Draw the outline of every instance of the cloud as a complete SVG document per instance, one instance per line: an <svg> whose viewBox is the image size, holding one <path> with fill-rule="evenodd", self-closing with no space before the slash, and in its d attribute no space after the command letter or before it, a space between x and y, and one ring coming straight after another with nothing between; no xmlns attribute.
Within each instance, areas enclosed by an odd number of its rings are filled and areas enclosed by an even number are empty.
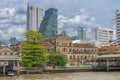
<svg viewBox="0 0 120 80"><path fill-rule="evenodd" d="M83 10L80 10L79 14L76 15L72 17L65 16L63 15L59 15L58 17L58 21L59 25L58 23L59 29L59 33L60 33L65 30L65 32L66 30L70 37L71 36L76 36L77 35L77 31L79 28L80 27L86 27L87 31L87 39L90 39L90 32L92 27L95 27L93 25L99 26L98 22L97 24L96 21L96 20L94 16L90 16L89 13L86 12L85 9L81 8Z"/></svg>
<svg viewBox="0 0 120 80"><path fill-rule="evenodd" d="M32 4L34 4L41 5L43 8L45 10L51 7L57 8L58 10L59 17L58 21L59 25L59 34L62 30L66 30L70 36L75 35L77 31L80 26L86 26L90 35L90 28L92 27L96 27L100 25L107 27L112 27L114 24L114 13L116 9L120 9L119 2L120 4L120 1L118 0L115 1L111 0L90 0L92 1L86 0L68 0L70 1L64 0L0 0L0 30L1 40L8 41L9 39L9 38L14 36L18 38L19 39L23 39L22 33L23 34L26 30L26 18L27 4L28 2ZM87 35L88 37L90 36L88 35Z"/></svg>
<svg viewBox="0 0 120 80"><path fill-rule="evenodd" d="M1 14L0 12L0 31L1 39L4 41L8 41L11 37L15 37L20 40L23 39L23 35L21 35L25 32L26 28L26 13L23 13L24 11L24 9L22 13L19 13L21 12L20 8L18 11L16 8L4 8L0 9Z"/></svg>

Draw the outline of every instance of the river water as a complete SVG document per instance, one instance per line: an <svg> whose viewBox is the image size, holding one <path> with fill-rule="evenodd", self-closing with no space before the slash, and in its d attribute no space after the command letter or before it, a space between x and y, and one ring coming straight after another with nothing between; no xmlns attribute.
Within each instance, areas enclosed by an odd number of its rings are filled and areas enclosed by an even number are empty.
<svg viewBox="0 0 120 80"><path fill-rule="evenodd" d="M120 80L120 72L80 72L76 73L62 73L48 74L30 74L17 76L11 77L0 77L0 80Z"/></svg>

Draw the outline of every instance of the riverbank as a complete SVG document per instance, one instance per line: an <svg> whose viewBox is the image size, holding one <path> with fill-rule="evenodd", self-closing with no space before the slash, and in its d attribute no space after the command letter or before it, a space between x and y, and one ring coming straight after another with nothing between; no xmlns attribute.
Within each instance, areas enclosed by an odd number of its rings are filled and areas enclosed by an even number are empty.
<svg viewBox="0 0 120 80"><path fill-rule="evenodd" d="M78 72L74 73L64 73L50 74L23 74L19 76L7 77L8 76L4 77L0 77L0 80L120 80L120 72Z"/></svg>
<svg viewBox="0 0 120 80"><path fill-rule="evenodd" d="M72 68L62 68L48 69L41 70L39 69L35 70L35 69L28 70L28 69L21 71L20 70L20 74L45 74L48 73L46 74L53 73L68 73L81 72L102 72L100 71L105 72L107 72L106 69L102 68L104 69L94 69L90 67L80 67L76 68L74 67ZM117 70L112 69L114 70L109 70L112 71L120 71L120 69L115 69Z"/></svg>

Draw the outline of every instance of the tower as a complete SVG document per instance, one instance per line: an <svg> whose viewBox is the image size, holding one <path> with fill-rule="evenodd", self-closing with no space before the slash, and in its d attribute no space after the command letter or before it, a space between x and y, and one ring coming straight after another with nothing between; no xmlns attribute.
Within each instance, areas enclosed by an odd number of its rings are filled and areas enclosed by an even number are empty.
<svg viewBox="0 0 120 80"><path fill-rule="evenodd" d="M30 30L39 31L39 28L43 18L43 8L42 10L41 6L37 5L32 5L28 3L27 6L27 30Z"/></svg>
<svg viewBox="0 0 120 80"><path fill-rule="evenodd" d="M86 41L86 28L84 27L79 27L78 31L77 32L77 38L82 41Z"/></svg>
<svg viewBox="0 0 120 80"><path fill-rule="evenodd" d="M52 37L58 34L58 20L57 9L53 8L51 8L45 11L45 15L41 24L41 26L39 30L43 35L44 40L46 38Z"/></svg>

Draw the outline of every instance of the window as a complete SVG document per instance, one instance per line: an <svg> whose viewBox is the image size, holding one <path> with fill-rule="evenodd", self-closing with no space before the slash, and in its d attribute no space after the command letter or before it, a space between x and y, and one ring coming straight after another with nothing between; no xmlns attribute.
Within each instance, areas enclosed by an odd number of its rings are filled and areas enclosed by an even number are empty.
<svg viewBox="0 0 120 80"><path fill-rule="evenodd" d="M7 53L4 53L4 55L7 55Z"/></svg>
<svg viewBox="0 0 120 80"><path fill-rule="evenodd" d="M12 53L9 54L12 55Z"/></svg>

